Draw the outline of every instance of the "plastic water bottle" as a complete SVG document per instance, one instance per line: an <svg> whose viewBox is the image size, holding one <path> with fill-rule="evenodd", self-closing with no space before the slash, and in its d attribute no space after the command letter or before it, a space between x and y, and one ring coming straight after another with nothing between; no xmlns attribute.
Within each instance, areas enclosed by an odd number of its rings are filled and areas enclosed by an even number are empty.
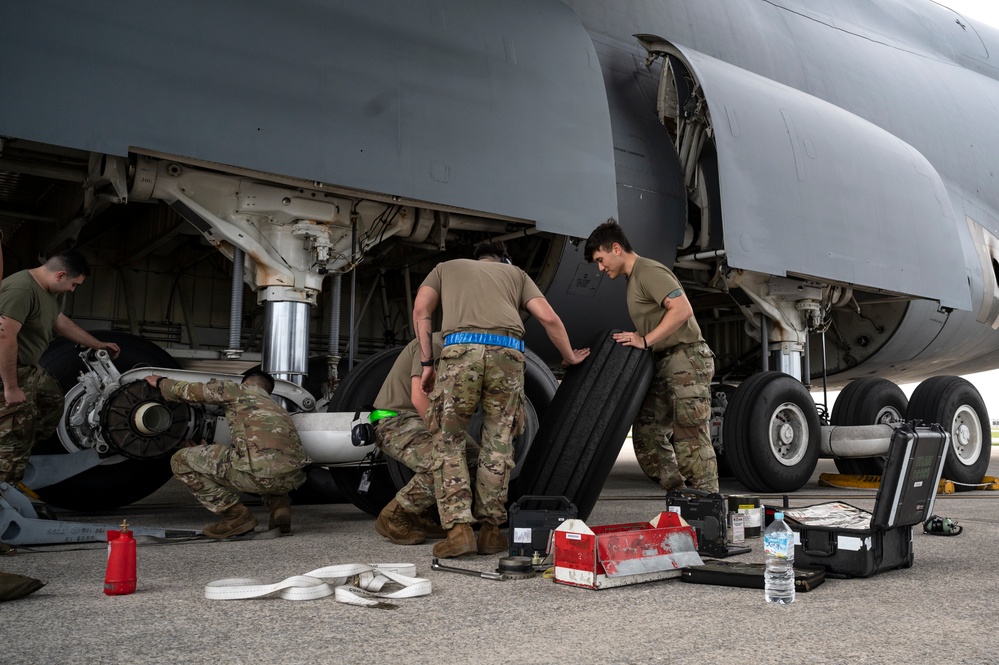
<svg viewBox="0 0 999 665"><path fill-rule="evenodd" d="M794 557L794 534L792 530L784 521L784 513L776 512L774 516L774 520L766 529L764 533L764 550L766 566L764 578L765 582L765 598L768 603L788 604L794 601L795 595L793 561Z"/></svg>

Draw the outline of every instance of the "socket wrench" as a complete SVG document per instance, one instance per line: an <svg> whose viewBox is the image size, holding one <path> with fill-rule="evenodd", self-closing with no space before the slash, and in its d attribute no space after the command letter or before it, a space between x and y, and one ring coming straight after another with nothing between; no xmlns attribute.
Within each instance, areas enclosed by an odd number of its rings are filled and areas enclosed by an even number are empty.
<svg viewBox="0 0 999 665"><path fill-rule="evenodd" d="M444 565L440 563L438 557L432 558L431 570L437 571L458 573L478 577L485 579L497 581L503 581L506 579L503 574L495 572L483 572L455 567Z"/></svg>

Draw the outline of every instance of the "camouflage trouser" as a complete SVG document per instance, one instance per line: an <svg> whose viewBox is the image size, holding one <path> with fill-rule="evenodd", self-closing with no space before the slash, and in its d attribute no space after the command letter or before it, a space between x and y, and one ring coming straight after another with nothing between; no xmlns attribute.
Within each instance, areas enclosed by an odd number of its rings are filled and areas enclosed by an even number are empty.
<svg viewBox="0 0 999 665"><path fill-rule="evenodd" d="M637 460L646 474L658 480L664 490L682 489L686 483L695 488L711 492L718 492L717 464L710 438L710 383L714 373L713 355L706 343L680 345L664 355L657 355L654 378L633 425L633 442Z"/></svg>
<svg viewBox="0 0 999 665"><path fill-rule="evenodd" d="M413 478L396 494L396 501L409 512L420 513L436 504L432 466L434 437L428 432L425 422L415 411L400 411L396 417L382 418L375 423L378 447L382 452L403 464L414 472ZM474 464L478 454L478 445L466 432L466 458L469 465Z"/></svg>
<svg viewBox="0 0 999 665"><path fill-rule="evenodd" d="M303 484L307 476L302 469L277 477L261 478L233 468L230 459L232 449L229 445L211 444L186 448L177 451L171 458L171 466L176 477L184 483L204 506L214 513L220 513L239 502L241 492L261 495L266 505L270 495L286 495Z"/></svg>
<svg viewBox="0 0 999 665"><path fill-rule="evenodd" d="M471 523L477 520L484 523L501 524L506 520L506 503L510 473L515 462L513 440L524 428L524 356L520 351L502 347L470 344L445 346L442 352L435 387L430 396L431 405L428 411L428 428L434 435L433 471L435 492L442 525L448 529L457 523ZM465 433L468 422L480 402L483 414L481 445L475 480L474 508L465 453Z"/></svg>
<svg viewBox="0 0 999 665"><path fill-rule="evenodd" d="M27 397L26 402L12 407L0 406L0 482L17 483L22 479L34 444L51 436L54 432L63 414L64 405L62 392L56 380L43 369L33 366L17 366L17 383Z"/></svg>

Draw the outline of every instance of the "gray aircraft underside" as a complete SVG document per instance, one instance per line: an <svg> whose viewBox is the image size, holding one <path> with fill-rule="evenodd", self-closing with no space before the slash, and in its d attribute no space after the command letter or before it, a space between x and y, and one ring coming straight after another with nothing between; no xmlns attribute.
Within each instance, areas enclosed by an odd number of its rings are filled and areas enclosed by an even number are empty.
<svg viewBox="0 0 999 665"><path fill-rule="evenodd" d="M674 264L678 255L720 252L729 268L885 296L900 312L860 362L839 365L842 378L872 374L911 381L931 374L977 371L997 366L999 301L995 268L999 249L999 196L993 182L999 167L999 85L996 81L999 34L928 1L652 0L623 2L531 0L472 2L459 0L272 3L256 2L83 4L57 0L5 5L1 11L0 135L111 155L180 156L190 162L327 184L347 191L529 225L551 234L580 238L609 216L619 217L640 253ZM576 337L610 325L628 325L619 285L596 278L573 243L566 244L545 290ZM656 111L671 113L659 85L665 63L694 80L701 98L700 153L685 160ZM696 181L702 200L700 244L687 241L689 196ZM717 183L704 185L714 167Z"/></svg>
<svg viewBox="0 0 999 665"><path fill-rule="evenodd" d="M127 504L150 493L171 475L166 458L182 439L214 439L224 419L211 409L166 405L148 397L138 372L231 377L254 362L283 380L315 465L309 472L326 495L330 482L360 509L376 515L406 481L401 466L383 458L361 471L368 451L349 442L346 416L371 400L410 329L413 291L436 262L465 254L482 238L506 239L513 259L534 277L563 320L575 346L598 342L596 332L630 327L622 280L606 280L583 257L581 238L610 216L620 220L638 251L673 266L716 358L711 437L718 457L751 492L789 492L808 482L819 456L833 457L842 473L880 474L894 426L907 419L940 424L948 432L947 478L968 489L981 482L989 461L988 413L973 385L953 375L999 367L999 167L998 34L928 0L476 0L238 1L149 3L36 0L0 8L0 223L8 272L69 244L95 257L95 274L65 304L68 315L119 343L129 360L77 353L64 339L51 345L41 363L59 377L67 402L58 435L32 449L45 501L78 509ZM526 467L557 387L553 350L536 321L527 322L526 421L512 478ZM825 379L843 391L830 413L808 393ZM338 380L342 348L350 369L360 344L363 363ZM514 478L517 491L536 495L530 473ZM889 380L921 382L909 399ZM350 317L345 347L340 340L340 315ZM594 434L587 447L617 445ZM563 454L558 464L589 474Z"/></svg>

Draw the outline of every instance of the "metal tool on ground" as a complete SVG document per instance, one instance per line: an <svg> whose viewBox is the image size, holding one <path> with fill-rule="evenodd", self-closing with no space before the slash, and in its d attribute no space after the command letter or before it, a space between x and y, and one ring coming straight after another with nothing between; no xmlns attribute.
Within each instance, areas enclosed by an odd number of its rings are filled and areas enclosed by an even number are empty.
<svg viewBox="0 0 999 665"><path fill-rule="evenodd" d="M496 572L485 572L455 567L446 565L439 563L439 558L433 557L431 565L431 570L442 572L449 572L456 573L478 577L485 579L497 581L503 581L507 578L502 573Z"/></svg>
<svg viewBox="0 0 999 665"><path fill-rule="evenodd" d="M119 529L117 525L92 524L45 519L41 519L30 500L13 486L7 483L0 483L0 541L8 545L38 545L105 541L107 532ZM160 538L187 538L199 536L202 532L194 530L132 527L131 532L136 536L148 536Z"/></svg>
<svg viewBox="0 0 999 665"><path fill-rule="evenodd" d="M535 571L531 557L525 556L506 556L499 559L497 572L503 575L505 579L511 580L528 579L535 577Z"/></svg>

